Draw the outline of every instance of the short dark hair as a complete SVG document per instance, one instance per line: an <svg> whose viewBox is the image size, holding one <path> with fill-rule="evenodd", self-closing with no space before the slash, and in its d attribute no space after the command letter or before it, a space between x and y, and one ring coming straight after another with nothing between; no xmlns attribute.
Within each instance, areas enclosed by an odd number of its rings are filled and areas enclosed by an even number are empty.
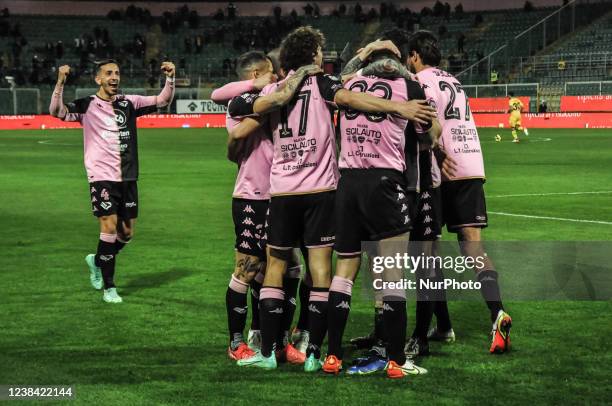
<svg viewBox="0 0 612 406"><path fill-rule="evenodd" d="M109 64L115 64L118 66L119 66L118 62L114 59L104 59L102 60L94 61L95 68L96 74L99 73L100 70L102 66Z"/></svg>
<svg viewBox="0 0 612 406"><path fill-rule="evenodd" d="M272 64L273 68L275 74L280 75L280 48L278 47L271 50L267 53L267 56L270 60Z"/></svg>
<svg viewBox="0 0 612 406"><path fill-rule="evenodd" d="M319 47L323 48L325 44L325 38L322 32L309 26L304 26L296 29L287 35L281 43L280 58L281 67L287 72L291 70L295 70L302 66L313 64L313 58L316 54Z"/></svg>
<svg viewBox="0 0 612 406"><path fill-rule="evenodd" d="M239 77L243 78L249 71L253 69L253 65L260 63L271 60L263 52L259 51L249 51L239 56L236 65L236 72Z"/></svg>
<svg viewBox="0 0 612 406"><path fill-rule="evenodd" d="M394 28L383 32L379 39L382 40L390 40L398 49L400 51L402 60L405 62L409 55L410 51L408 45L410 37L410 33L404 29Z"/></svg>
<svg viewBox="0 0 612 406"><path fill-rule="evenodd" d="M441 59L441 54L437 37L432 32L424 30L421 30L411 34L408 45L408 50L409 54L415 52L420 55L423 64L434 66L439 66Z"/></svg>

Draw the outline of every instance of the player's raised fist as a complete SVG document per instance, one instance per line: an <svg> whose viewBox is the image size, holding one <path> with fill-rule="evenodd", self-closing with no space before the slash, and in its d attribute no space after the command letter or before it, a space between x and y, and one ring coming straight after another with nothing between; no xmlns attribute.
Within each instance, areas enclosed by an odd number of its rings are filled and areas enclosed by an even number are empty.
<svg viewBox="0 0 612 406"><path fill-rule="evenodd" d="M171 62L163 62L161 66L161 69L164 74L168 77L174 77L175 75L175 65Z"/></svg>
<svg viewBox="0 0 612 406"><path fill-rule="evenodd" d="M67 77L70 73L71 68L67 65L63 65L58 68L58 82L64 84L67 78Z"/></svg>

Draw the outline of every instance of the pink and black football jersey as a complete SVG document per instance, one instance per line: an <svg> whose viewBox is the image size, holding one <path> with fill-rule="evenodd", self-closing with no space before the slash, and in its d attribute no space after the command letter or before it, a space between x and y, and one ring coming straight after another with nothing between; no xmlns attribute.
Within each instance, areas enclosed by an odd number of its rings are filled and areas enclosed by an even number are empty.
<svg viewBox="0 0 612 406"><path fill-rule="evenodd" d="M458 166L456 177L450 180L472 178L484 178L485 176L482 151L475 123L470 111L468 97L459 81L452 75L440 69L431 67L423 70L416 75L419 82L423 88L428 100L437 110L438 118L442 127L442 133L440 141L441 148L457 162Z"/></svg>
<svg viewBox="0 0 612 406"><path fill-rule="evenodd" d="M233 197L238 198L256 200L266 200L270 198L270 176L273 154L273 146L271 137L267 135L266 129L260 127L256 132L240 142L244 143L239 159L239 169L233 193ZM231 117L228 111L226 118L226 126L228 131L235 127L242 121L243 117ZM257 94L246 93L230 101L228 108L232 109L233 102L240 103L241 99L256 98Z"/></svg>
<svg viewBox="0 0 612 406"><path fill-rule="evenodd" d="M119 95L112 101L107 101L95 96L78 99L71 103L66 104L67 113L63 121L77 121L82 124L84 136L84 160L89 182L102 181L112 181L116 182L137 180L139 171L137 143L137 117L157 112L156 96Z"/></svg>
<svg viewBox="0 0 612 406"><path fill-rule="evenodd" d="M332 117L335 93L343 87L337 78L322 74L306 78L290 103L279 110L271 113L268 118L273 135L274 151L270 179L271 188L269 192L273 195L312 193L337 189L338 172L335 149L335 134ZM229 113L233 116L248 115L251 111L255 100L244 100L240 103L232 103ZM283 82L267 85L259 95L264 96L275 91ZM291 70L285 80L295 73Z"/></svg>
<svg viewBox="0 0 612 406"><path fill-rule="evenodd" d="M393 169L403 173L408 169L418 176L418 167L407 168L406 153L406 141L414 145L419 136L426 133L429 129L401 117L384 113L367 113L350 110L341 111L339 119L341 146L339 168L344 169L359 169L378 168ZM416 99L424 99L424 94L418 83L401 78L390 79L373 76L362 76L358 75L344 85L346 89L357 92L366 92L379 97L400 102ZM419 153L414 148L410 153Z"/></svg>

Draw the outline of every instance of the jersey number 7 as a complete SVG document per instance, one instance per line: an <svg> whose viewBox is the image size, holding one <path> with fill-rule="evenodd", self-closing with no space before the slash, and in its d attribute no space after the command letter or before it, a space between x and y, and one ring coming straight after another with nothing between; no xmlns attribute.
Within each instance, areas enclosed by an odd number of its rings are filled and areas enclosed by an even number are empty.
<svg viewBox="0 0 612 406"><path fill-rule="evenodd" d="M289 127L288 122L288 116L293 110L299 100L302 100L300 115L299 129L298 133L300 137L306 134L306 129L308 117L308 110L311 94L311 90L306 90L298 93L294 99L290 104L282 107L280 114L281 119L279 126L279 132L280 138L286 138L293 137L293 133L292 128Z"/></svg>

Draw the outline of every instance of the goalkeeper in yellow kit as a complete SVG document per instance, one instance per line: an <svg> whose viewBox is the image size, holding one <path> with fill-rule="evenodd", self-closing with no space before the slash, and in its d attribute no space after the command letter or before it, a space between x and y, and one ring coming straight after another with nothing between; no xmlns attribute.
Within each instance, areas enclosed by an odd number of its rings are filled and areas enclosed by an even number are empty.
<svg viewBox="0 0 612 406"><path fill-rule="evenodd" d="M513 93L510 92L508 95L509 99L509 114L510 112L509 121L510 127L512 131L513 142L518 143L519 139L517 131L522 131L527 137L528 133L528 129L522 127L521 122L521 112L524 106L520 99L516 98Z"/></svg>

